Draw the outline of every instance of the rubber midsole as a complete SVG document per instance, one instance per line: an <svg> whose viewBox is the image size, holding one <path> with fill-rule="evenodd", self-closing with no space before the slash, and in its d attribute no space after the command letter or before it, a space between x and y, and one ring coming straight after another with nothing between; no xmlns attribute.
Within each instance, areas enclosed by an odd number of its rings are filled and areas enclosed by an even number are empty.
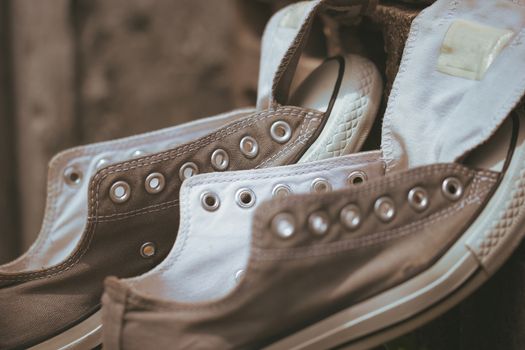
<svg viewBox="0 0 525 350"><path fill-rule="evenodd" d="M87 319L77 325L58 335L48 340L30 348L27 350L80 350L93 349L102 343L102 320L101 311L98 311Z"/></svg>

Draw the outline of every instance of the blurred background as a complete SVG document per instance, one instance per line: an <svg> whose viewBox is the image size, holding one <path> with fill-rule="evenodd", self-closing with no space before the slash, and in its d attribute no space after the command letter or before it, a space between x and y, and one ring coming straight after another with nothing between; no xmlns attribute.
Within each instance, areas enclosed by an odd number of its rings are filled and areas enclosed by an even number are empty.
<svg viewBox="0 0 525 350"><path fill-rule="evenodd" d="M255 103L260 39L265 24L274 11L293 1L281 0L0 0L0 264L16 257L32 243L39 232L45 204L47 164L54 154L69 147L131 135L161 128ZM524 246L488 284L462 304L424 328L380 348L387 350L525 350L525 250ZM415 12L411 11L403 26L395 22L385 33L386 42L377 49L389 52L391 62L380 68L387 73L387 89L396 72L403 46L391 44L406 37L406 29Z"/></svg>

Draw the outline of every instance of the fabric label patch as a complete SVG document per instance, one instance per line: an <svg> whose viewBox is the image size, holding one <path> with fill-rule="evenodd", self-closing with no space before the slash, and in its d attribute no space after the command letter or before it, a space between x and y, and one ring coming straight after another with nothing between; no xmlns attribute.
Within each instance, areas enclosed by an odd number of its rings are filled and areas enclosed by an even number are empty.
<svg viewBox="0 0 525 350"><path fill-rule="evenodd" d="M512 31L479 24L474 22L463 20L458 20L451 24L441 47L441 51L438 61L438 71L454 76L475 80L481 80L493 62L503 49L510 41L514 34Z"/></svg>

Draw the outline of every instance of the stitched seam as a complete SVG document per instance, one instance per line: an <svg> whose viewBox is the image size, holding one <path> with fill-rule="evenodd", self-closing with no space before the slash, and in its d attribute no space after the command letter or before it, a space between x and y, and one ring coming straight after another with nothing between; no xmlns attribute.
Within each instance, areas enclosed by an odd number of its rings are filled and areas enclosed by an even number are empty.
<svg viewBox="0 0 525 350"><path fill-rule="evenodd" d="M69 270L76 265L81 258L84 254L83 250L79 248L67 261L62 264L46 269L47 274L44 274L40 271L30 273L26 273L22 276L10 276L6 275L0 276L0 281L9 281L14 282L19 281L23 281L25 282L44 278L48 278L65 272ZM85 238L81 241L80 246L84 245L89 247L94 236L93 234L89 234L87 238L87 244L84 243ZM88 225L91 224L93 225L93 232L96 228L97 222L89 222Z"/></svg>
<svg viewBox="0 0 525 350"><path fill-rule="evenodd" d="M100 221L98 222L102 221L97 219L108 219L118 217L126 217L129 215L131 215L145 211L167 205L174 204L178 203L179 201L177 198L176 200L168 201L149 206L134 210L122 213L118 213L109 215L94 217L88 217L88 219L94 221Z"/></svg>
<svg viewBox="0 0 525 350"><path fill-rule="evenodd" d="M270 179L283 178L297 175L301 175L325 171L338 170L341 168L357 169L358 168L365 167L371 164L376 164L383 163L383 161L379 159L377 160L369 160L356 163L345 163L344 161L334 162L321 166L308 164L295 171L292 170L278 174L272 173L261 175L248 175L240 174L233 176L226 173L217 175L223 175L223 179L218 176L201 179L192 183L188 183L188 187L191 188L203 185L209 185L210 180L217 184L251 180L257 180Z"/></svg>
<svg viewBox="0 0 525 350"><path fill-rule="evenodd" d="M121 217L112 218L100 220L96 221L100 223L105 222L113 222L123 220L129 218L147 214L162 211L173 207L177 207L178 205L178 200L176 203L166 204L162 205L157 208L152 208L146 211L143 211L131 214Z"/></svg>
<svg viewBox="0 0 525 350"><path fill-rule="evenodd" d="M275 95L277 87L281 80L285 71L288 67L291 59L295 54L302 41L303 37L304 37L306 32L310 27L314 17L317 13L323 1L321 1L311 9L302 26L299 30L294 40L289 48L283 57L280 64L275 73L273 82L272 87L272 97L271 95L272 102L275 106Z"/></svg>
<svg viewBox="0 0 525 350"><path fill-rule="evenodd" d="M404 76L405 76L412 58L415 47L415 43L418 38L420 30L420 25L421 17L417 17L412 22L410 32L406 42L403 56L395 79L391 91L388 106L383 119L382 145L381 145L387 166L387 173L393 165L394 161L393 150L394 149L393 142L392 126L394 117L394 109L398 101L400 86ZM424 9L419 15L422 16L425 11Z"/></svg>

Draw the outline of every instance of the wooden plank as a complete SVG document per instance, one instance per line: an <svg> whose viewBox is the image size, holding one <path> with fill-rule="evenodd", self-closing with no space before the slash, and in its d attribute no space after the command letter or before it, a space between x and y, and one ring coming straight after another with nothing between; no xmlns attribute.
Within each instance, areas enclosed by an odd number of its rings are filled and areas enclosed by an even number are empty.
<svg viewBox="0 0 525 350"><path fill-rule="evenodd" d="M8 2L0 2L0 118L0 164L0 213L0 263L8 261L17 255L20 235L17 218L17 214L18 204L16 186L16 170L14 150L14 139L11 131L13 122L12 107L11 103L12 99L9 51L9 25Z"/></svg>
<svg viewBox="0 0 525 350"><path fill-rule="evenodd" d="M158 0L154 1L132 0L79 0L75 11L79 37L80 81L80 100L82 115L83 141L89 142L109 139L169 126L231 109L233 105L231 66L235 67L237 59L233 54L235 42L234 1L184 0Z"/></svg>
<svg viewBox="0 0 525 350"><path fill-rule="evenodd" d="M16 127L18 163L18 181L21 207L22 239L23 244L26 248L35 238L40 228L45 202L46 177L48 160L57 152L76 143L74 110L75 106L74 81L74 46L70 16L70 0L17 0L11 1L12 35L12 57L14 64L14 80Z"/></svg>

